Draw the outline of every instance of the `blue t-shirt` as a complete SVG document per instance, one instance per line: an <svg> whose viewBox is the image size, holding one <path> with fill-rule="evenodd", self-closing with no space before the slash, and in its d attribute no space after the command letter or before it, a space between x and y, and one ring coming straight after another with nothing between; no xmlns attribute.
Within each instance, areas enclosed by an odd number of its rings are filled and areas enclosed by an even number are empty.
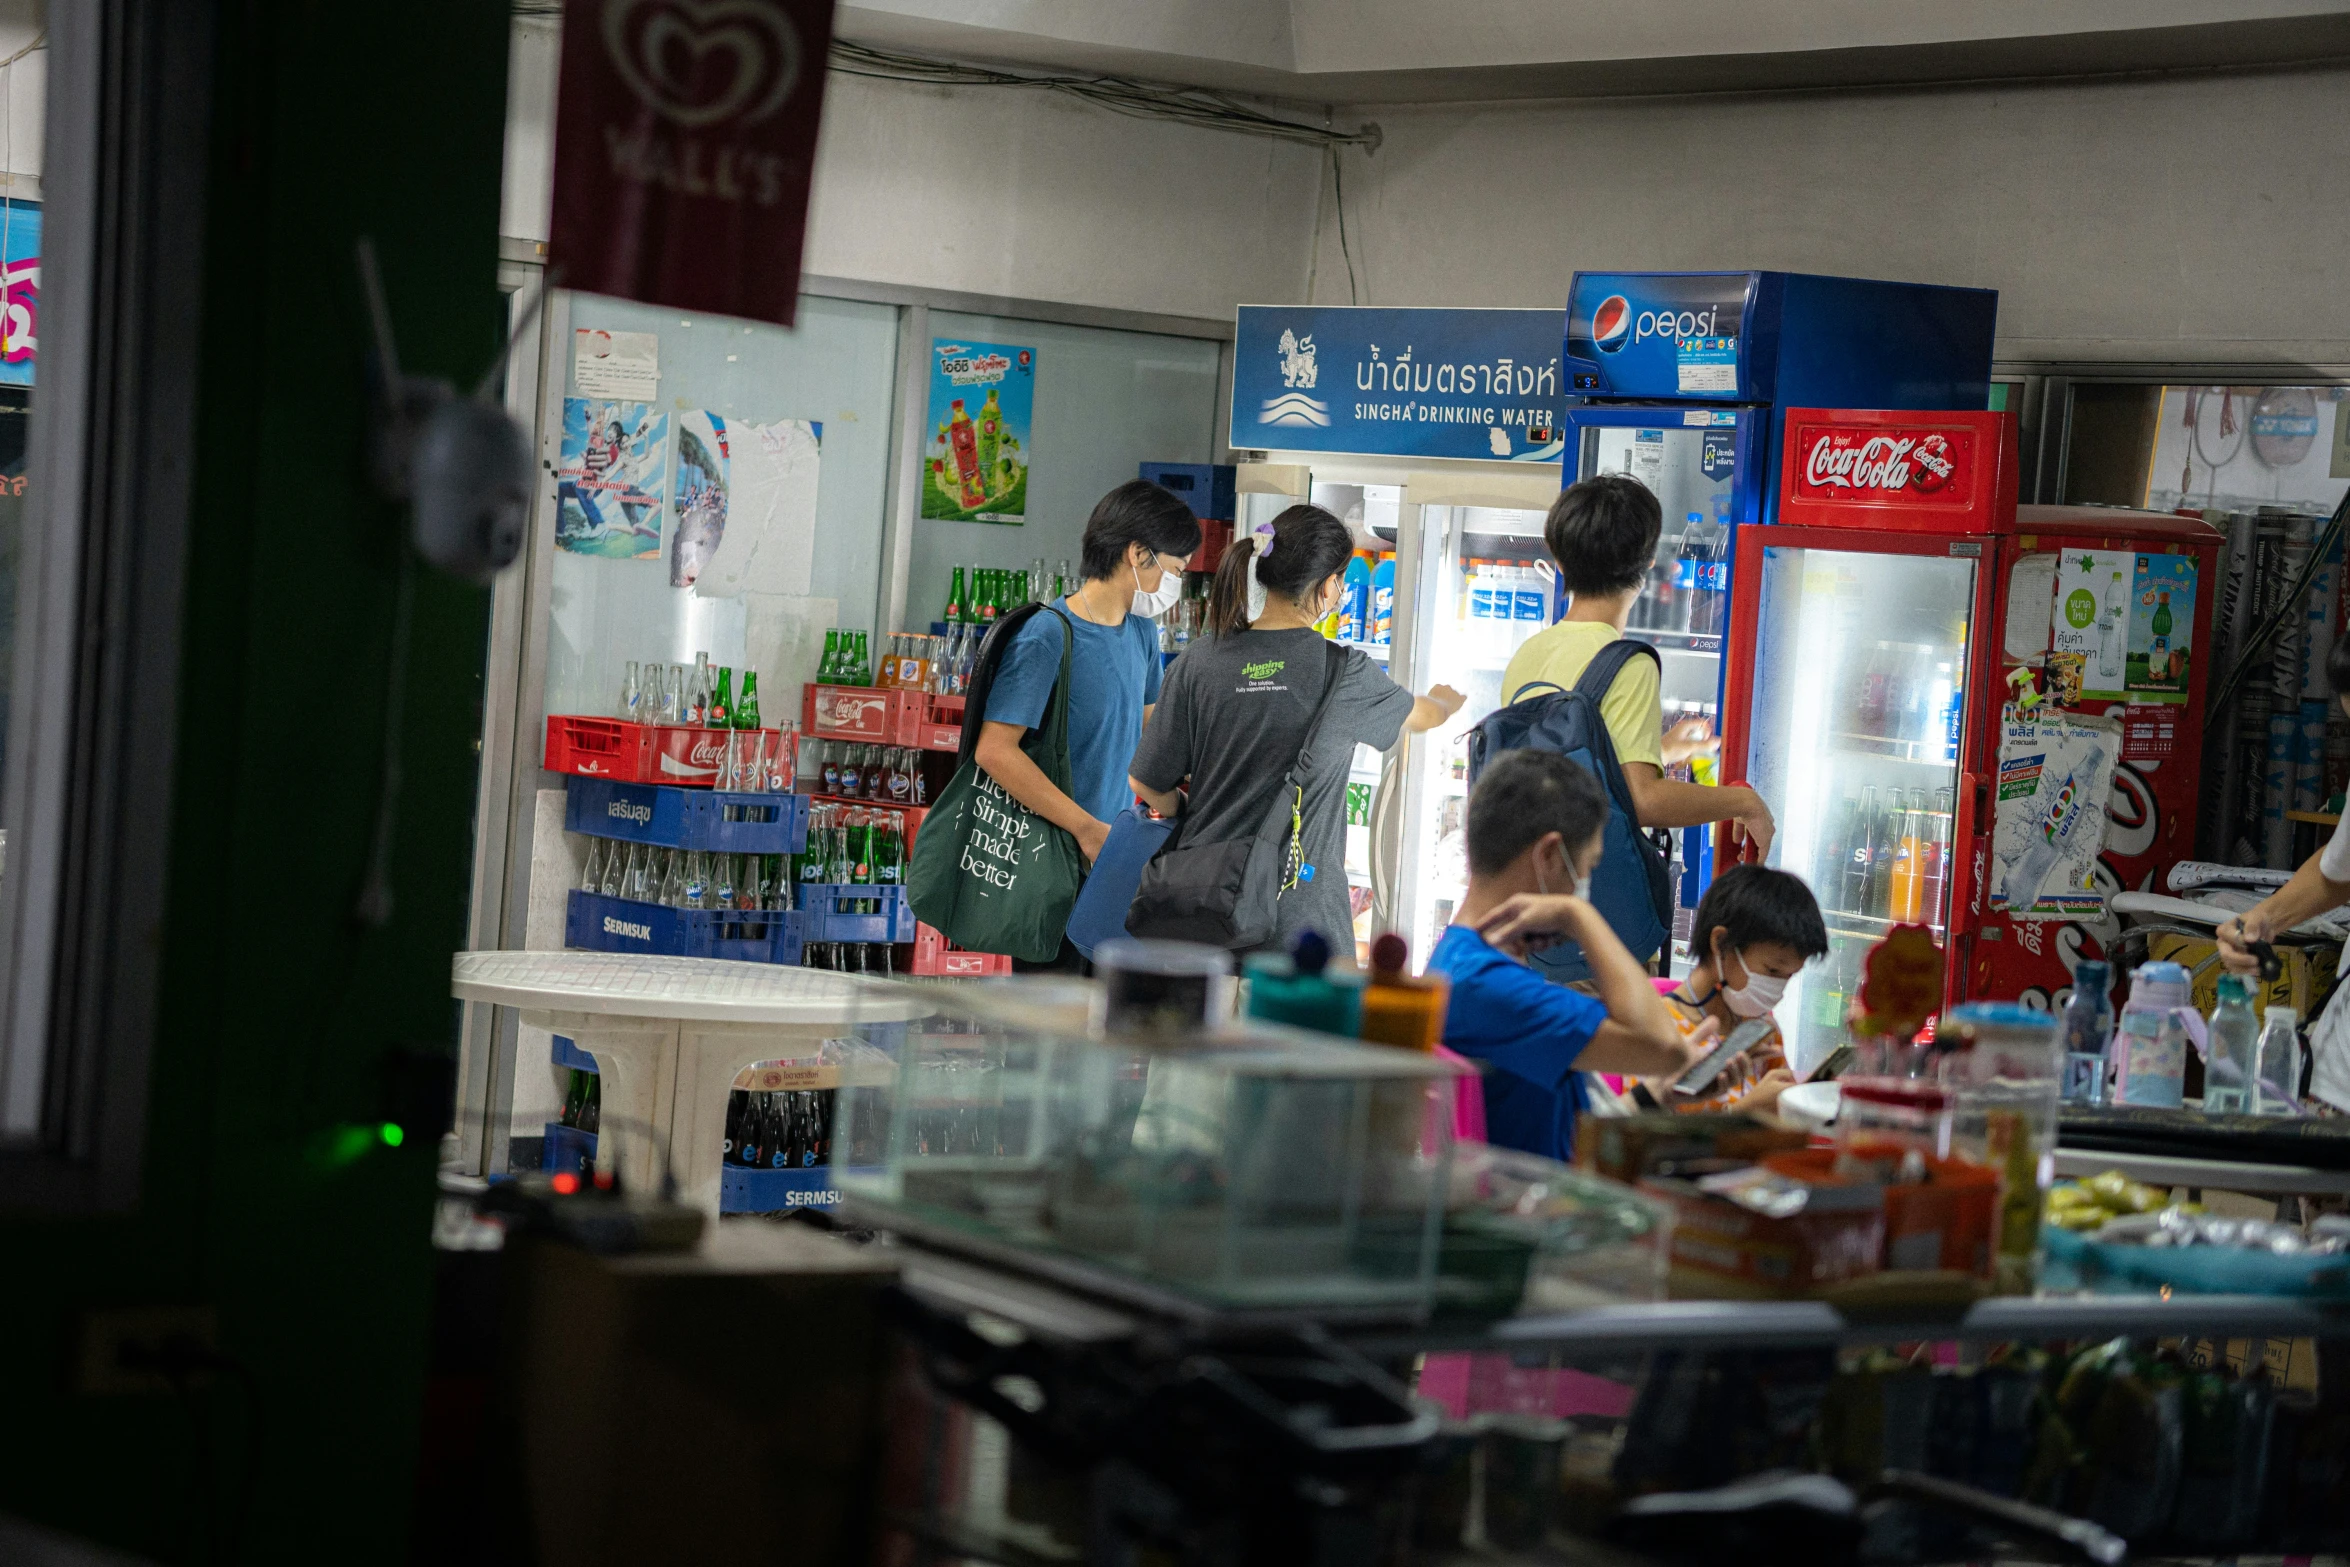
<svg viewBox="0 0 2350 1567"><path fill-rule="evenodd" d="M1093 817L1106 823L1133 801L1129 773L1142 729L1144 707L1156 703L1161 689L1161 664L1155 622L1132 614L1118 627L1100 626L1063 608L1074 631L1068 719L1072 798ZM985 721L1015 723L1031 729L1042 725L1059 671L1064 640L1062 618L1047 609L1025 621L1005 650L989 693Z"/></svg>
<svg viewBox="0 0 2350 1567"><path fill-rule="evenodd" d="M1482 1081L1489 1142L1565 1161L1571 1157L1576 1119L1589 1102L1586 1087L1573 1064L1608 1015L1600 1001L1548 981L1524 964L1493 948L1473 928L1456 924L1445 929L1429 959L1428 970L1446 974L1451 985L1443 1041L1448 1048L1489 1068Z"/></svg>

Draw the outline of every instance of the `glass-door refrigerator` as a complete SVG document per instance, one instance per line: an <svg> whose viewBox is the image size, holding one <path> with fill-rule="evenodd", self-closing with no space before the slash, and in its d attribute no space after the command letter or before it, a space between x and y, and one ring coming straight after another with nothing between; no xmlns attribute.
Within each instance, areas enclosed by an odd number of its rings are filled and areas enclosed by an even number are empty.
<svg viewBox="0 0 2350 1567"><path fill-rule="evenodd" d="M1982 645L1996 621L1999 547L2016 529L2015 428L2008 414L1790 410L1787 419L1792 459L1784 466L1774 520L1739 532L1726 660L1724 751L1726 770L1759 790L1777 820L1769 862L1809 881L1827 923L1831 951L1797 976L1777 1010L1797 1075L1806 1077L1834 1050L1866 950L1898 923L1925 923L1946 946L1946 995L1960 995L1959 945L1948 940L1954 914L1971 906L1983 742L1997 730L2001 693Z"/></svg>
<svg viewBox="0 0 2350 1567"><path fill-rule="evenodd" d="M1738 530L1771 519L1780 475L1785 410L1791 405L1901 409L1982 408L1987 402L1996 301L1994 291L1772 272L1578 273L1571 283L1564 358L1569 404L1563 415L1563 484L1602 473L1626 474L1656 492L1664 521L1648 584L1625 631L1659 648L1667 722L1699 715L1721 725L1724 637L1737 618ZM1680 906L1690 909L1711 877L1711 836L1694 828L1676 835Z"/></svg>
<svg viewBox="0 0 2350 1567"><path fill-rule="evenodd" d="M1502 704L1501 679L1507 664L1525 640L1554 622L1565 608L1541 530L1558 482L1548 469L1533 473L1412 474L1403 490L1398 616L1410 633L1396 637L1393 677L1417 693L1441 683L1463 692L1466 704L1447 724L1387 753L1375 806L1373 883L1391 902L1374 912L1379 928L1400 931L1421 962L1452 917L1466 884L1461 821L1467 792L1465 737L1471 726Z"/></svg>

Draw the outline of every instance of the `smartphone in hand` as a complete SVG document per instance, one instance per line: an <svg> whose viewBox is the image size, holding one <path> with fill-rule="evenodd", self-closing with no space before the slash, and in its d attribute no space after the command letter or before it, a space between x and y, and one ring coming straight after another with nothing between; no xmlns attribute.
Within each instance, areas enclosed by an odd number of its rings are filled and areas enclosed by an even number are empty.
<svg viewBox="0 0 2350 1567"><path fill-rule="evenodd" d="M1675 1081L1674 1088L1680 1094L1693 1096L1705 1092L1733 1060L1767 1036L1775 1025L1768 1016L1742 1022L1707 1055Z"/></svg>

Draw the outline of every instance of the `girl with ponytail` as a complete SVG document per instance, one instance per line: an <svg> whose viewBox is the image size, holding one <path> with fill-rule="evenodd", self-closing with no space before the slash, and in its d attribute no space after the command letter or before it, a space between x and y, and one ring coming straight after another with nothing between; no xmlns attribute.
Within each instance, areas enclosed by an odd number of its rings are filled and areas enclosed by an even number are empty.
<svg viewBox="0 0 2350 1567"><path fill-rule="evenodd" d="M1315 627L1337 603L1354 543L1344 523L1322 507L1300 503L1238 538L1222 559L1207 605L1207 631L1173 665L1136 757L1131 781L1139 795L1164 815L1183 817L1178 839L1186 849L1256 834L1306 745L1316 709L1330 690L1302 782L1292 862L1278 905L1277 945L1308 929L1317 930L1342 958L1356 951L1355 924L1344 865L1345 785L1356 743L1387 751L1406 733L1433 729L1461 708L1463 695L1441 685L1416 698L1359 649L1333 650Z"/></svg>

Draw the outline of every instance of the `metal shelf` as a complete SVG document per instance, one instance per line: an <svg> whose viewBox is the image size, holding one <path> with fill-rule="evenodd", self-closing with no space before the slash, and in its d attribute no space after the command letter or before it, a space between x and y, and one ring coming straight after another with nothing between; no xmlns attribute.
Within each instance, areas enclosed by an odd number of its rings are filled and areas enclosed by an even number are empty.
<svg viewBox="0 0 2350 1567"><path fill-rule="evenodd" d="M1782 1347L1960 1341L1977 1342L2079 1340L2115 1337L2350 1337L2350 1306L2276 1297L2235 1295L2119 1296L2088 1295L2073 1297L2002 1297L1977 1301L1958 1314L1849 1317L1823 1301L1681 1301L1594 1307L1571 1312L1511 1318L1483 1327L1379 1335L1362 1346L1381 1350L1624 1351L1658 1348Z"/></svg>

